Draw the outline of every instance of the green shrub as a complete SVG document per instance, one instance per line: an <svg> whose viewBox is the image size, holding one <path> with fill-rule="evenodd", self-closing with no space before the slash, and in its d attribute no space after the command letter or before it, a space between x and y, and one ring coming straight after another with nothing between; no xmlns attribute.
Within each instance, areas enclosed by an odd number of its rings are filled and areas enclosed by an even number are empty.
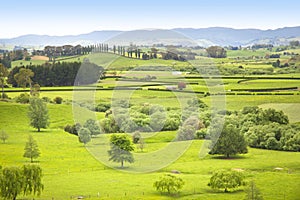
<svg viewBox="0 0 300 200"><path fill-rule="evenodd" d="M205 138L209 139L208 132L207 134L207 129L205 128L201 129L196 131L196 136L194 136L198 139L205 139Z"/></svg>
<svg viewBox="0 0 300 200"><path fill-rule="evenodd" d="M78 132L81 128L82 127L81 124L77 123L73 125L69 125L69 124L64 127L64 131L74 135L78 135Z"/></svg>
<svg viewBox="0 0 300 200"><path fill-rule="evenodd" d="M230 170L221 170L214 172L211 178L210 179L210 183L209 181L208 186L212 187L214 189L224 189L224 192L229 192L229 189L233 189L243 185L245 185L244 178L243 174L240 172Z"/></svg>
<svg viewBox="0 0 300 200"><path fill-rule="evenodd" d="M100 112L105 112L111 108L111 104L102 102L103 103L99 103L95 108L95 111Z"/></svg>
<svg viewBox="0 0 300 200"><path fill-rule="evenodd" d="M132 138L134 144L140 143L139 142L141 138L141 136L140 132L137 131L133 133Z"/></svg>
<svg viewBox="0 0 300 200"><path fill-rule="evenodd" d="M158 191L162 192L166 192L169 194L170 194L174 193L179 192L180 189L184 186L184 182L181 178L174 175L168 174L164 174L166 175L161 176L158 181L155 181L153 185L156 189Z"/></svg>
<svg viewBox="0 0 300 200"><path fill-rule="evenodd" d="M48 103L52 101L51 100L49 97L42 97L42 99L43 101Z"/></svg>
<svg viewBox="0 0 300 200"><path fill-rule="evenodd" d="M56 97L52 100L57 104L61 104L63 100L61 97Z"/></svg>
<svg viewBox="0 0 300 200"><path fill-rule="evenodd" d="M25 104L29 103L30 97L30 95L26 93L23 93L21 94L15 98L15 100L17 103L21 103Z"/></svg>

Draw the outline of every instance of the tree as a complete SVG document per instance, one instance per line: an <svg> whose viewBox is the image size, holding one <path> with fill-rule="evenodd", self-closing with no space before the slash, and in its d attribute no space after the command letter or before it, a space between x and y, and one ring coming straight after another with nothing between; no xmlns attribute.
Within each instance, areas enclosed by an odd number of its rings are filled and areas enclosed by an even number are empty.
<svg viewBox="0 0 300 200"><path fill-rule="evenodd" d="M43 128L47 128L48 125L49 127L49 118L48 111L46 103L43 102L43 100L36 97L30 99L30 103L29 108L28 115L30 119L30 125L33 127L38 129L38 132L40 132L40 129Z"/></svg>
<svg viewBox="0 0 300 200"><path fill-rule="evenodd" d="M141 135L139 131L135 131L137 132L134 132L132 136L132 140L134 144L138 144L141 138Z"/></svg>
<svg viewBox="0 0 300 200"><path fill-rule="evenodd" d="M6 67L1 64L0 65L0 84L2 89L2 93L1 97L4 98L4 87L6 83L6 79L9 73Z"/></svg>
<svg viewBox="0 0 300 200"><path fill-rule="evenodd" d="M40 91L40 85L38 84L34 84L31 92L32 96L37 97L39 97Z"/></svg>
<svg viewBox="0 0 300 200"><path fill-rule="evenodd" d="M150 118L151 119L150 123L150 127L151 127L153 131L161 131L163 128L165 123L166 117L166 116L165 112L162 112L159 110L156 111L155 108L152 107L150 111L154 110L153 111L155 112L149 112L151 113Z"/></svg>
<svg viewBox="0 0 300 200"><path fill-rule="evenodd" d="M0 136L0 140L1 139L3 143L5 143L9 136L8 135L4 130L1 130Z"/></svg>
<svg viewBox="0 0 300 200"><path fill-rule="evenodd" d="M195 135L195 131L196 131L194 127L190 125L188 125L180 127L177 133L177 140L182 141L189 140L193 140Z"/></svg>
<svg viewBox="0 0 300 200"><path fill-rule="evenodd" d="M278 111L272 108L268 108L270 109L263 110L262 115L263 120L267 122L267 123L271 122L275 122L281 124L287 124L289 123L289 119L288 118L283 112L284 111Z"/></svg>
<svg viewBox="0 0 300 200"><path fill-rule="evenodd" d="M17 196L18 195L22 192L23 184L23 180L22 173L20 169L16 167L10 167L8 168L4 168L2 171L2 176L0 176L0 195L5 199L10 199L15 200Z"/></svg>
<svg viewBox="0 0 300 200"><path fill-rule="evenodd" d="M91 136L98 135L101 133L100 126L99 127L98 122L92 119L88 119L83 126L83 127L88 129L90 132L90 134Z"/></svg>
<svg viewBox="0 0 300 200"><path fill-rule="evenodd" d="M29 69L21 68L18 73L14 75L14 79L16 80L17 84L25 89L28 84L29 84L30 88L30 92L32 89L32 82L31 78L35 75L34 74L31 69Z"/></svg>
<svg viewBox="0 0 300 200"><path fill-rule="evenodd" d="M64 127L64 131L65 131L67 132L75 135L78 136L78 132L81 128L82 127L80 123L75 123L77 124L69 125L69 124Z"/></svg>
<svg viewBox="0 0 300 200"><path fill-rule="evenodd" d="M230 155L234 155L239 153L244 154L248 152L247 148L247 144L243 134L240 134L239 130L232 124L225 124L223 129L221 131L220 136L218 133L219 129L211 134L212 142L210 146L210 154L224 154L229 159Z"/></svg>
<svg viewBox="0 0 300 200"><path fill-rule="evenodd" d="M133 152L134 148L129 138L124 134L119 135L115 134L113 134L110 139L111 148L112 149L108 151L109 156L110 156L109 160L114 162L118 162L121 163L121 167L123 168L125 162L133 163L134 162L134 158L131 152L132 150Z"/></svg>
<svg viewBox="0 0 300 200"><path fill-rule="evenodd" d="M186 140L193 140L195 137L196 131L205 127L205 126L202 121L198 119L199 118L195 116L191 116L185 120L183 124L179 129L177 133L177 139L181 141ZM195 110L197 109L195 108L194 108ZM190 114L189 112L188 114Z"/></svg>
<svg viewBox="0 0 300 200"><path fill-rule="evenodd" d="M277 59L277 61L272 63L272 66L277 68L280 67L280 63L281 64L279 59Z"/></svg>
<svg viewBox="0 0 300 200"><path fill-rule="evenodd" d="M164 174L164 175L160 177L158 181L155 181L153 185L156 189L158 191L162 192L166 192L169 194L176 193L174 192L179 192L180 189L184 186L184 182L181 178L174 175L168 174Z"/></svg>
<svg viewBox="0 0 300 200"><path fill-rule="evenodd" d="M251 181L248 188L246 190L246 195L245 200L263 200L263 198L259 190L256 186L254 182L255 181Z"/></svg>
<svg viewBox="0 0 300 200"><path fill-rule="evenodd" d="M39 196L44 188L44 185L43 185L41 180L42 176L42 170L39 166L35 165L24 165L22 170L23 178L23 190L24 194L28 195L33 193L34 195L36 194Z"/></svg>
<svg viewBox="0 0 300 200"><path fill-rule="evenodd" d="M229 188L230 189L236 188L245 184L243 180L244 178L243 174L240 172L229 170L220 170L215 172L214 172L211 178L210 179L210 183L209 181L208 186L212 187L214 189L224 189L224 192L229 192Z"/></svg>
<svg viewBox="0 0 300 200"><path fill-rule="evenodd" d="M59 97L56 97L52 100L57 104L61 104L63 102L63 98L58 96Z"/></svg>
<svg viewBox="0 0 300 200"><path fill-rule="evenodd" d="M143 150L145 147L146 146L143 138L140 138L138 142L138 144L137 149L138 147L141 151L142 153L143 151Z"/></svg>
<svg viewBox="0 0 300 200"><path fill-rule="evenodd" d="M42 170L39 166L33 165L25 165L21 168L13 167L8 167L3 169L0 175L0 196L4 198L5 199L16 199L17 195L18 195L22 192L26 195L33 194L31 193L36 194L39 196L44 188L44 187L41 180L42 176Z"/></svg>
<svg viewBox="0 0 300 200"><path fill-rule="evenodd" d="M35 141L32 135L29 135L28 140L26 143L24 150L25 151L23 157L30 158L32 164L33 160L33 159L38 158L40 155L40 153L36 140Z"/></svg>
<svg viewBox="0 0 300 200"><path fill-rule="evenodd" d="M179 90L184 90L182 89L186 88L186 83L184 82L178 82L177 86Z"/></svg>
<svg viewBox="0 0 300 200"><path fill-rule="evenodd" d="M89 129L85 128L81 128L78 133L79 141L79 142L84 143L85 146L88 142L92 141L91 140L91 133Z"/></svg>
<svg viewBox="0 0 300 200"><path fill-rule="evenodd" d="M206 50L209 56L213 58L226 58L226 50L223 48L219 46L211 46L212 47L208 47Z"/></svg>
<svg viewBox="0 0 300 200"><path fill-rule="evenodd" d="M297 40L292 40L294 41L290 41L289 45L290 43L290 46L294 47L295 46L299 46L300 44L300 42Z"/></svg>

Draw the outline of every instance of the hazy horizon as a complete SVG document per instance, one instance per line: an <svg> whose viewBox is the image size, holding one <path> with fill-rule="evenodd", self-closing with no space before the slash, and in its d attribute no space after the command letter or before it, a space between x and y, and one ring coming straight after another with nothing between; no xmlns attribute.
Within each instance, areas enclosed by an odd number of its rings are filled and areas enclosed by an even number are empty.
<svg viewBox="0 0 300 200"><path fill-rule="evenodd" d="M168 28L162 29L164 28L147 28L141 29L123 30L104 30L106 29L100 30L95 30L88 32L84 32L76 34L55 35L47 34L42 34L30 33L22 35L14 36L15 37L0 38L1 39L9 39L16 38L28 35L35 35L44 36L57 37L70 36L74 36L88 34L93 32L104 31L124 31L132 31L151 30L164 30L183 29L200 29L219 28L225 28L239 30L245 30L247 29L267 31L268 30L275 30L285 28L300 27L300 25L296 26L291 26L281 27L269 29L251 28L243 28L225 27L218 26L212 27L203 27L199 28L191 27L179 27L167 29Z"/></svg>
<svg viewBox="0 0 300 200"><path fill-rule="evenodd" d="M1 2L1 15L7 20L2 20L2 28L0 34L0 38L12 38L29 34L58 36L67 35L76 35L93 32L99 30L120 30L124 31L133 30L148 29L152 27L156 29L191 28L224 27L239 29L259 29L264 30L281 28L299 26L299 22L300 14L298 10L300 3L292 0L280 1L269 1L249 0L245 1L231 0L226 1L218 0L188 0L182 1L178 0L166 1L153 0L148 2L133 0L129 2L124 2L120 0L116 0L101 2L94 0L78 1L80 0L68 1L50 0L42 1L35 0L23 1L12 0Z"/></svg>

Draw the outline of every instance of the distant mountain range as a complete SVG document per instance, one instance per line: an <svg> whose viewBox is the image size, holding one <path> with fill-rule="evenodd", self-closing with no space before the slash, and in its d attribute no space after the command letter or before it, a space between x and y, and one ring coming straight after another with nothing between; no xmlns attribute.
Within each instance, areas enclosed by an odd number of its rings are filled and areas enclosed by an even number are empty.
<svg viewBox="0 0 300 200"><path fill-rule="evenodd" d="M179 45L194 46L198 45L203 46L219 45L224 46L232 45L230 46L246 46L256 44L264 43L276 45L286 44L292 40L300 40L300 26L295 27L288 27L271 30L249 29L238 29L218 27L193 29L194 28L179 28L167 30L156 29L150 30L118 31L95 31L90 33L77 35L56 36L40 35L26 35L9 39L0 39L0 48L4 45L35 46L57 45L70 44L76 45L77 44L86 45L105 42L110 44L125 45L132 43L139 45L166 44Z"/></svg>

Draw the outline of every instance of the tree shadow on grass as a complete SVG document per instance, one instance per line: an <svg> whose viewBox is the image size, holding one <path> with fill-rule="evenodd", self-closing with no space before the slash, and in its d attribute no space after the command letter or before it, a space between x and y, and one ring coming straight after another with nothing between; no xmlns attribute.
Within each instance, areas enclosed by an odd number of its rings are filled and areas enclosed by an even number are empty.
<svg viewBox="0 0 300 200"><path fill-rule="evenodd" d="M236 155L228 157L227 157L223 155L215 156L211 155L210 158L213 159L229 160L233 160L246 159L247 157L240 155Z"/></svg>
<svg viewBox="0 0 300 200"><path fill-rule="evenodd" d="M52 130L47 129L41 130L40 131L40 132L37 131L37 129L33 129L28 132L32 133L49 133L54 131Z"/></svg>
<svg viewBox="0 0 300 200"><path fill-rule="evenodd" d="M26 164L37 164L42 163L38 160L33 160L33 162L30 161L30 159L23 162Z"/></svg>
<svg viewBox="0 0 300 200"><path fill-rule="evenodd" d="M208 189L203 189L204 193L215 194L227 194L231 195L229 194L234 194L243 193L244 191L242 188L232 189L227 192L224 192L224 189L214 189L206 188Z"/></svg>

